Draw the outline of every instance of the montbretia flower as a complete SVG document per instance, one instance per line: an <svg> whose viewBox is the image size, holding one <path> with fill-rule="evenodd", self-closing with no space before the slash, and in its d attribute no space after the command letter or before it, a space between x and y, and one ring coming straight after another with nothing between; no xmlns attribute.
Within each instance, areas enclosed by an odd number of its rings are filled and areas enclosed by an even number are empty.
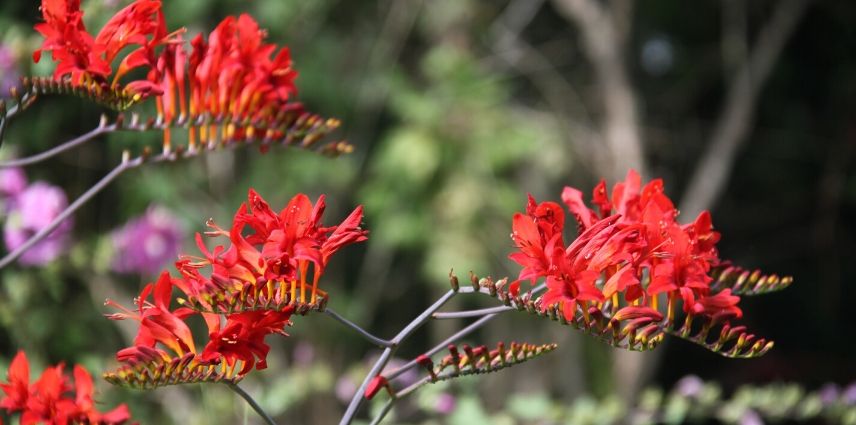
<svg viewBox="0 0 856 425"><path fill-rule="evenodd" d="M163 50L148 77L152 84L156 85L163 94L157 101L158 111L165 123L190 118L189 142L192 149L198 143L206 144L217 140L230 141L256 138L279 139L286 136L285 124L294 117L302 114L302 106L290 100L297 91L294 81L298 73L293 69L289 49L264 43L266 33L251 16L244 14L237 17L227 16L206 38L199 34L191 40L191 51L188 56L182 43L173 43ZM170 133L165 131L164 149L170 148ZM221 122L208 124L199 122L202 117ZM336 126L335 120L323 125ZM314 141L304 138L304 145Z"/></svg>
<svg viewBox="0 0 856 425"><path fill-rule="evenodd" d="M531 243L525 245L515 238L520 251L511 255L511 259L524 266L519 279L535 280L545 277L548 289L542 298L542 309L559 302L572 305L565 313L567 321L574 315L576 300L589 301L586 305L611 299L613 308L619 307L619 293L629 302L650 304L656 309L658 294L667 293L670 316L676 299L682 300L684 311L710 315L726 311L736 316L741 315L734 296L710 298L711 267L720 263L715 246L720 234L712 230L709 213L703 212L694 223L683 227L676 222L677 210L664 192L662 180L654 180L642 187L638 174L631 170L626 180L615 185L610 199L603 181L594 188L593 199L598 211L590 209L583 203L580 191L566 186L561 198L577 220L581 235L565 249L561 244L561 229L550 230L556 235L549 241L541 241L541 246ZM514 231L545 221L542 217L532 213L534 201L530 198L525 223L520 223L524 217L515 214ZM544 261L534 254L541 250L554 251L540 273L533 273L532 261ZM563 212L551 206L552 222L560 225L563 221ZM556 204L545 202L540 206Z"/></svg>
<svg viewBox="0 0 856 425"><path fill-rule="evenodd" d="M151 388L164 385L201 382L240 381L254 366L259 370L266 368L266 357L270 347L264 342L266 336L274 333L285 335L283 328L289 324L293 307L288 306L280 310L261 311L223 315L212 313L201 313L186 307L172 308L173 288L180 285L180 279L171 276L164 271L156 282L146 285L136 300L137 311L127 309L109 299L106 303L120 311L106 316L114 320L135 320L139 322L139 329L132 346L117 352L117 360L124 364L119 369L105 374L105 379L112 383L137 388ZM209 339L203 348L198 349L187 319L197 315L202 317L208 328Z"/></svg>
<svg viewBox="0 0 856 425"><path fill-rule="evenodd" d="M33 59L39 63L43 51L50 51L54 60L58 62L53 78L58 81L69 75L72 85L80 85L89 81L116 88L120 78L133 68L154 65L154 48L168 40L160 0L137 0L114 15L94 38L88 31L83 22L83 12L80 8L80 0L43 0L41 6L44 22L36 25L35 29L45 37L42 47L34 52ZM136 93L151 94L153 85L143 79L128 85ZM126 47L139 46L122 58L116 73L112 68L112 64ZM107 84L107 79L113 73L113 84Z"/></svg>
<svg viewBox="0 0 856 425"><path fill-rule="evenodd" d="M293 99L297 91L294 82L296 75L288 48L266 43L267 34L250 15L245 14L224 18L209 35L199 34L188 41L184 36L185 28L170 31L167 27L160 0L136 0L115 14L95 36L84 27L80 0L42 0L41 9L44 21L34 26L45 38L41 47L32 54L36 63L47 50L58 63L52 79L37 77L23 79L22 89L30 95L72 92L117 110L124 110L149 97L155 97L157 117L147 124L164 130L163 149L168 153L172 151L172 127L186 127L188 132L187 150L258 140L260 148L264 152L273 142L310 149L316 142L339 126L341 122L309 113ZM321 152L334 155L351 152L352 146L342 140L322 146ZM146 71L145 78L127 82L122 81L134 68Z"/></svg>
<svg viewBox="0 0 856 425"><path fill-rule="evenodd" d="M74 83L80 82L85 75L95 78L106 78L110 71L110 64L104 59L96 45L93 36L87 32L83 22L83 13L80 9L80 0L43 0L41 6L42 15L45 22L37 24L35 28L45 39L41 47L34 52L33 58L35 62L39 62L43 51L51 51L53 60L58 62L53 78L58 80L69 74Z"/></svg>
<svg viewBox="0 0 856 425"><path fill-rule="evenodd" d="M239 208L228 231L211 222L209 236L228 238L229 246L217 246L210 252L197 233L197 241L203 257L183 257L176 263L180 278L163 271L157 281L146 286L137 298L135 310L127 309L108 299L107 303L120 311L107 316L115 320L136 320L141 325L132 346L119 351L116 359L124 365L104 377L112 383L141 388L182 383L228 381L237 382L254 368L260 370L267 367L266 359L269 349L264 339L271 334L287 335L284 328L291 324L291 316L322 308L327 293L317 287L330 258L337 250L348 244L365 240L367 232L359 227L362 219L362 208L358 207L339 225L326 227L320 222L325 206L323 196L314 205L303 193L296 196L278 214L251 188L248 201ZM187 320L198 315L207 324L208 338L204 346L197 345ZM175 301L182 306L173 306L173 294L175 287L184 295ZM210 266L210 276L202 272Z"/></svg>
<svg viewBox="0 0 856 425"><path fill-rule="evenodd" d="M38 380L31 384L30 379L29 363L24 352L20 350L13 360L7 373L8 381L0 384L5 395L0 401L0 408L11 414L20 414L21 425L36 424L63 425L75 423L83 423L95 425L118 425L130 420L130 415L127 406L123 404L106 413L102 413L97 409L93 398L94 386L91 376L85 368L76 364L73 370L74 385L71 386L68 378L64 373L64 365L62 364L45 369Z"/></svg>
<svg viewBox="0 0 856 425"><path fill-rule="evenodd" d="M624 181L616 184L609 194L604 180L594 187L592 198L594 209L587 207L579 190L567 186L560 197L577 221L579 236L566 247L563 241L564 211L554 202L537 203L530 194L525 213L514 214L512 239L519 250L508 257L522 267L517 281L508 285L508 296L525 301L519 297L521 281L544 282L547 290L534 301L539 314L560 315L564 322L595 332L612 332L619 341L630 335L634 341L641 336L646 348L656 335L675 328L679 305L687 318L679 334L718 351L729 341L737 341L728 355L756 355L773 345L750 334L737 338L744 328L730 328L726 321L743 316L739 305L740 295L753 295L783 288L790 284L791 279L748 272L720 260L716 246L721 235L713 229L710 213L704 211L691 223L682 225L677 222L678 212L673 203L665 194L662 180L657 179L643 185L638 174L631 170ZM705 339L714 324L725 324L717 343L711 343ZM702 332L694 334L691 323L697 317L706 322ZM595 323L602 323L604 328L597 331ZM627 343L632 349L636 343Z"/></svg>
<svg viewBox="0 0 856 425"><path fill-rule="evenodd" d="M345 220L336 226L324 227L320 220L326 205L323 195L314 205L306 195L298 194L278 213L272 210L265 200L251 189L248 195L248 202L242 205L235 214L232 226L228 231L211 222L209 236L228 238L229 246L217 246L210 252L197 234L197 243L205 258L185 257L176 264L183 276L179 287L187 296L186 302L192 307L203 311L228 312L260 309L277 310L286 305L295 305L298 310L318 307L319 299L326 296L326 292L319 288L319 283L332 255L344 246L367 240L367 231L361 228L362 207L358 206ZM210 277L204 276L199 270L211 266ZM248 227L249 234L243 234Z"/></svg>

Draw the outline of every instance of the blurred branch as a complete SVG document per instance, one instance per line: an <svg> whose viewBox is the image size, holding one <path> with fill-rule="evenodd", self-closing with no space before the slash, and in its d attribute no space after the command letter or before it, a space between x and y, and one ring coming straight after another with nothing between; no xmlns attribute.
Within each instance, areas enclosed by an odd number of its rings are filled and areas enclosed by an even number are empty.
<svg viewBox="0 0 856 425"><path fill-rule="evenodd" d="M20 167L29 165L46 160L54 156L86 143L103 134L109 133L119 129L120 125L118 123L106 124L107 118L103 114L99 125L94 129L84 134L38 154L23 158L0 162L0 168Z"/></svg>
<svg viewBox="0 0 856 425"><path fill-rule="evenodd" d="M519 36L540 8L544 0L529 1L517 0L510 3L503 14L492 26L491 32L494 39L492 51L504 64L511 67L529 80L556 116L556 120L568 136L569 141L576 153L585 158L593 158L595 163L593 172L606 168L606 150L595 142L599 137L593 133L593 124L580 121L577 117L582 117L591 122L590 114L578 93L555 68L547 57ZM582 161L581 165L588 165L588 161Z"/></svg>
<svg viewBox="0 0 856 425"><path fill-rule="evenodd" d="M567 19L575 23L581 34L583 50L594 69L594 75L602 100L603 115L600 132L605 146L608 150L609 164L600 174L615 178L621 178L629 168L636 168L643 176L647 174L636 105L636 95L627 72L624 59L632 12L632 2L624 0L614 0L609 2L609 8L594 0L552 0L558 11Z"/></svg>
<svg viewBox="0 0 856 425"><path fill-rule="evenodd" d="M367 340L373 344L382 347L388 347L392 346L392 342L376 337L358 325L337 313L329 308L325 308L324 313L346 326L350 328L358 333Z"/></svg>
<svg viewBox="0 0 856 425"><path fill-rule="evenodd" d="M271 425L276 425L276 423L250 395L236 384L228 381L227 385L232 391L236 393L243 398L258 415L264 420L266 424Z"/></svg>
<svg viewBox="0 0 856 425"><path fill-rule="evenodd" d="M757 42L729 88L726 101L709 143L696 168L680 204L680 209L685 216L694 217L701 211L710 208L720 196L726 184L738 152L747 135L753 120L759 95L786 43L792 35L811 0L782 0L778 4L769 22L761 29Z"/></svg>

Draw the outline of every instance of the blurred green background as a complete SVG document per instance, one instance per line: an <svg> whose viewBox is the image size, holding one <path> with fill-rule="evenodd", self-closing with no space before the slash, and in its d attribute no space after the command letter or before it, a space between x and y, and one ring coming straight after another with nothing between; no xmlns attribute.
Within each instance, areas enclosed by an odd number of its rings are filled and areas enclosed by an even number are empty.
<svg viewBox="0 0 856 425"><path fill-rule="evenodd" d="M110 232L156 203L175 213L186 232L182 252L196 254L192 233L202 231L207 217L226 224L252 186L278 209L296 192L328 196L327 224L341 219L357 204L365 204L369 242L346 248L334 258L324 283L335 309L380 336L391 336L448 287L448 271L515 277L518 270L509 263L511 214L524 208L527 192L542 200L557 200L564 184L587 192L603 175L612 183L631 165L666 181L666 190L686 212L709 207L722 237L720 255L746 267L795 276L796 284L782 293L744 300L745 323L754 333L776 340L776 348L760 360L728 360L676 339L652 353L619 353L573 331L530 316L508 313L469 340L491 344L497 341L559 342L557 352L502 373L426 390L397 412L395 423L585 423L560 412L576 399L636 397L641 386L669 387L687 373L719 382L727 393L742 385L794 380L813 390L826 381L844 385L856 380L856 332L853 325L856 188L856 78L855 3L843 1L762 0L676 1L397 0L379 1L210 0L164 3L169 28L187 27L190 35L212 29L226 14L251 13L269 33L269 41L290 46L298 72L299 99L316 113L341 118L344 124L335 136L355 144L355 153L334 160L294 149L273 149L263 156L254 148L218 152L182 162L147 166L126 174L76 214L71 251L44 268L10 267L0 272L0 343L4 363L23 348L38 366L61 361L83 363L95 372L115 366L114 352L128 344L128 331L103 318L105 296L127 303L151 277L112 273ZM270 369L249 375L244 384L282 423L335 423L346 405L338 396L360 381L375 351L363 340L323 316L297 317L288 339L271 337ZM257 423L240 399L220 386L173 387L143 394L98 383L105 406L127 401L139 422L199 424ZM34 154L93 128L104 111L77 98L45 98L13 122L3 145L4 156ZM114 134L26 170L29 178L60 185L72 200L117 164L123 149L159 145L160 134ZM29 55L42 41L31 27L41 18L35 1L0 4L0 43L12 51L21 75L50 75L50 61L33 64ZM413 357L465 323L446 321L428 324L398 352L403 359ZM97 28L126 1L84 0L87 26ZM685 195L694 184L713 185L716 197L694 201ZM486 299L458 297L449 308L488 306ZM698 173L705 162L720 160L725 170ZM456 395L454 406L439 406L448 393Z"/></svg>

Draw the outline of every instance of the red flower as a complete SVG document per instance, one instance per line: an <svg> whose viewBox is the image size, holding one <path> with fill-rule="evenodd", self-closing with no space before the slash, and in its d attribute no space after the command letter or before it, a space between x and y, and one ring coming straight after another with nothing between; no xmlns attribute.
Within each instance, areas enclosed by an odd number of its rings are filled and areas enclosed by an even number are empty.
<svg viewBox="0 0 856 425"><path fill-rule="evenodd" d="M196 238L206 259L194 262L188 261L179 262L178 266L185 278L183 290L190 297L199 300L204 293L213 298L216 292L226 299L244 299L240 293L261 294L269 300L276 298L276 305L303 303L315 304L319 294L325 294L317 286L332 255L344 246L367 240L367 231L360 229L363 207L359 206L338 226L324 227L320 222L325 206L324 196L320 197L314 205L306 195L298 194L277 214L254 190L250 189L247 202L238 209L229 232L212 224L211 236L228 236L231 245L227 248L218 245L212 253ZM196 270L207 265L212 265L211 279L204 278ZM243 231L248 226L252 231L245 236Z"/></svg>
<svg viewBox="0 0 856 425"><path fill-rule="evenodd" d="M197 242L203 257L184 257L175 264L182 276L176 279L164 271L156 283L147 285L137 299L137 312L131 311L108 300L108 304L121 311L107 316L114 320L133 319L141 324L133 346L118 351L116 359L125 364L120 370L104 375L109 381L144 388L168 384L208 381L224 379L237 381L254 368L264 370L269 347L265 342L265 336L272 334L286 335L283 328L289 324L292 314L305 314L309 308L318 307L317 294L327 295L316 287L330 258L342 246L365 240L367 232L359 227L362 220L362 207L357 207L339 226L325 227L320 223L325 204L323 195L314 205L303 193L297 195L277 214L254 190L250 189L247 202L239 208L228 231L211 222L209 236L228 237L230 246L217 246L210 252L197 233ZM202 350L198 351L186 319L199 313L208 326L208 339ZM177 287L187 298L177 300L185 306L172 309L172 287ZM311 298L307 301L308 279L312 276ZM211 269L210 277L200 272L209 265Z"/></svg>
<svg viewBox="0 0 856 425"><path fill-rule="evenodd" d="M82 19L83 13L80 9L80 0L43 0L41 8L45 22L35 25L35 29L45 37L42 47L34 52L33 58L35 62L39 62L43 51L51 51L53 59L58 62L54 75L55 80L70 74L73 82L78 83L85 74L97 77L105 77L110 74L110 64L101 57L101 51L96 47L93 37L87 32Z"/></svg>
<svg viewBox="0 0 856 425"><path fill-rule="evenodd" d="M166 35L166 27L159 0L138 0L118 12L108 21L95 38L95 43L104 49L105 59L111 64L117 57L120 51L131 44L140 46L125 57L122 64L127 66L127 62L136 63L147 63L152 65L147 59L153 56L153 42L160 42ZM120 75L131 68L124 69L120 66Z"/></svg>
<svg viewBox="0 0 856 425"><path fill-rule="evenodd" d="M168 44L156 61L157 65L148 76L149 81L165 94L158 99L158 112L167 123L175 117L184 117L188 112L195 119L204 115L219 121L228 116L231 121L224 126L216 125L191 126L189 134L190 146L195 147L197 142L206 143L212 140L241 140L258 136L270 139L280 139L286 134L281 127L286 113L303 111L300 105L288 101L297 92L294 83L297 73L292 68L292 63L288 49L264 43L265 33L251 16L244 14L237 17L226 17L205 39L201 34L191 40L192 52L187 56L180 41ZM168 149L170 136L167 131L165 144Z"/></svg>
<svg viewBox="0 0 856 425"><path fill-rule="evenodd" d="M20 350L11 363L7 373L9 383L0 385L6 395L0 402L0 407L10 412L20 411L26 409L29 390L30 381L28 361L24 352Z"/></svg>
<svg viewBox="0 0 856 425"><path fill-rule="evenodd" d="M100 413L95 407L95 403L93 397L94 387L91 375L86 369L79 365L75 365L73 373L74 377L76 396L75 401L78 412L76 416L84 418L91 424L119 424L125 422L130 418L130 413L126 404L122 404L107 413Z"/></svg>
<svg viewBox="0 0 856 425"><path fill-rule="evenodd" d="M139 347L155 348L158 343L162 344L180 356L196 352L192 334L184 319L197 313L189 308L180 308L173 311L170 307L172 297L173 279L168 272L163 272L155 284L151 283L145 286L136 300L139 312L135 313L110 300L105 303L123 312L113 314L108 317L114 320L134 319L140 322L140 329L134 341L134 346L119 353L120 360L135 357ZM148 300L149 296L153 297L154 304Z"/></svg>
<svg viewBox="0 0 856 425"><path fill-rule="evenodd" d="M96 425L116 425L124 423L131 417L126 405L120 405L108 413L101 414L95 407L92 395L94 389L91 377L83 367L76 365L74 369L74 387L70 387L68 379L63 373L64 368L63 364L47 368L33 385L29 384L29 366L25 353L21 350L12 362L8 372L9 384L0 384L7 395L0 402L0 408L5 409L7 413L21 413L20 424L25 425L35 424L64 425L75 423L86 423ZM75 393L73 396L69 394L73 389Z"/></svg>
<svg viewBox="0 0 856 425"><path fill-rule="evenodd" d="M257 370L261 370L267 368L266 357L270 348L263 340L267 335L275 333L287 336L283 329L290 324L290 318L294 310L292 306L288 306L283 311L263 310L253 311L233 314L226 316L226 323L221 329L213 328L209 336L210 340L198 358L203 363L218 362L222 356L231 368L238 359L245 364L238 374L245 374L250 371L258 358ZM219 318L217 324L219 328Z"/></svg>
<svg viewBox="0 0 856 425"><path fill-rule="evenodd" d="M549 202L536 204L530 195L525 214L514 214L512 239L519 250L509 257L522 266L518 280L546 280L547 289L540 299L542 310L560 304L567 321L572 319L580 302L586 303L581 311L586 315L588 306L610 299L614 313L620 306L618 294L623 294L626 302L645 305L656 311L658 294L667 293L670 321L675 300L681 300L685 312L693 314L739 316L738 298L726 291L711 295L711 268L720 262L715 245L719 239L719 233L713 230L709 213L704 212L692 223L682 226L676 222L677 212L671 200L665 195L662 181L657 179L643 185L638 174L631 170L624 181L615 184L609 197L605 182L601 181L593 190L592 201L597 210L586 207L579 190L567 187L562 191L562 200L578 223L580 234L566 249L562 244L563 214L556 204ZM518 290L518 281L509 288L514 296Z"/></svg>

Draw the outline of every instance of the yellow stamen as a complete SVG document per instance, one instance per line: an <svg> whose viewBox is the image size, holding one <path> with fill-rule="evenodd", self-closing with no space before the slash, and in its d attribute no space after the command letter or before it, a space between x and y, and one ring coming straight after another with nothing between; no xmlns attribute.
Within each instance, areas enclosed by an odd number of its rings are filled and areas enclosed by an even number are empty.
<svg viewBox="0 0 856 425"><path fill-rule="evenodd" d="M658 310L658 295L653 295L651 299L651 308L655 309L653 310Z"/></svg>
<svg viewBox="0 0 856 425"><path fill-rule="evenodd" d="M312 283L311 299L311 304L315 304L315 303L317 299L317 294L318 290L317 286L320 276L319 270L316 266L314 269L313 284Z"/></svg>
<svg viewBox="0 0 856 425"><path fill-rule="evenodd" d="M674 313L674 294L670 293L668 295L667 316L667 323L669 324L673 323Z"/></svg>
<svg viewBox="0 0 856 425"><path fill-rule="evenodd" d="M303 303L305 302L306 284L306 274L308 269L308 265L309 265L308 261L304 260L300 262L300 302Z"/></svg>
<svg viewBox="0 0 856 425"><path fill-rule="evenodd" d="M296 300L296 289L297 281L292 279L291 283L289 304L294 304Z"/></svg>
<svg viewBox="0 0 856 425"><path fill-rule="evenodd" d="M619 303L619 296L617 292L612 295L612 311L613 315L618 309Z"/></svg>

